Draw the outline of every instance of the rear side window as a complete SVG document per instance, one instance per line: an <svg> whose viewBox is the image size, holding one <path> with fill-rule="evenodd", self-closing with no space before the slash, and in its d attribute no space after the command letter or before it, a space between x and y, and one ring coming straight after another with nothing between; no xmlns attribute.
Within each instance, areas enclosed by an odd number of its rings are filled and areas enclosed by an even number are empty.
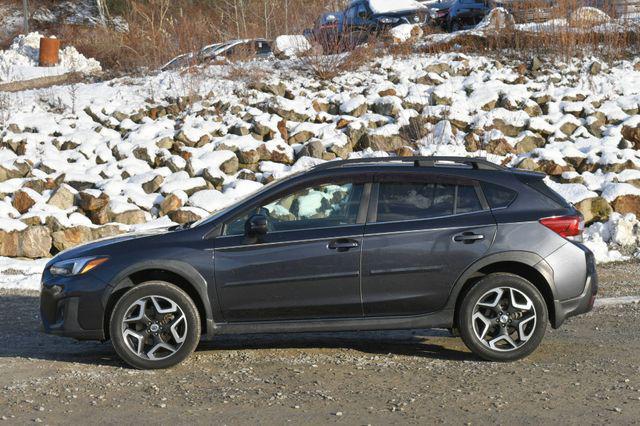
<svg viewBox="0 0 640 426"><path fill-rule="evenodd" d="M522 181L526 184L531 187L553 201L560 206L565 207L569 207L570 205L564 198L551 188L547 186L543 179L533 178L535 179L527 179Z"/></svg>
<svg viewBox="0 0 640 426"><path fill-rule="evenodd" d="M509 206L517 196L517 193L514 191L501 186L489 183L483 182L481 186L486 199L489 205L492 209L503 208Z"/></svg>
<svg viewBox="0 0 640 426"><path fill-rule="evenodd" d="M377 217L377 222L385 222L424 219L446 216L458 213L466 213L483 210L473 186L437 183L417 183L380 183L378 196Z"/></svg>

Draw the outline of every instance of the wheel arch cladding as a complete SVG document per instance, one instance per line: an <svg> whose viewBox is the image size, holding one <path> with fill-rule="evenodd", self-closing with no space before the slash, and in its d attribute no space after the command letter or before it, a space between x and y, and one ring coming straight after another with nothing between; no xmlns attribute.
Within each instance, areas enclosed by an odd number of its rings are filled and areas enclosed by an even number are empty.
<svg viewBox="0 0 640 426"><path fill-rule="evenodd" d="M465 281L456 299L454 324L457 324L458 318L459 307L462 301L471 288L484 277L493 273L508 273L519 276L529 281L536 287L543 297L548 311L549 322L555 325L555 309L553 292L550 284L543 274L537 269L529 264L516 261L498 261L500 262L491 263L480 268L470 277Z"/></svg>
<svg viewBox="0 0 640 426"><path fill-rule="evenodd" d="M118 300L130 289L145 282L152 281L162 281L167 282L176 286L183 290L193 301L199 313L201 324L201 329L203 334L207 333L207 319L212 318L211 309L206 290L206 286L203 288L194 283L191 279L185 277L186 274L182 271L178 272L170 268L164 268L155 266L137 269L128 273L128 275L117 283L107 302L103 324L106 338L109 339L109 323L111 314Z"/></svg>

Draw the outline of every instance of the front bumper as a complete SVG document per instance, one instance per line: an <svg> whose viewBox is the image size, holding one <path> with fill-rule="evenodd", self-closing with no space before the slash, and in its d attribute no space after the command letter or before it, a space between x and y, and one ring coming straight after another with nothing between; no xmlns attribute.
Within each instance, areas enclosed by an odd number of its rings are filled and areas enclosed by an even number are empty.
<svg viewBox="0 0 640 426"><path fill-rule="evenodd" d="M42 321L42 329L44 333L74 338L80 340L105 340L105 336L103 324L104 312L101 299L108 286L89 273L82 276L72 277L54 277L44 274L40 297L40 314Z"/></svg>
<svg viewBox="0 0 640 426"><path fill-rule="evenodd" d="M598 289L598 279L595 260L594 256L589 250L585 248L587 271L585 285L583 292L577 297L565 300L554 300L554 305L555 315L553 327L556 328L560 327L564 321L568 318L589 312L593 308Z"/></svg>

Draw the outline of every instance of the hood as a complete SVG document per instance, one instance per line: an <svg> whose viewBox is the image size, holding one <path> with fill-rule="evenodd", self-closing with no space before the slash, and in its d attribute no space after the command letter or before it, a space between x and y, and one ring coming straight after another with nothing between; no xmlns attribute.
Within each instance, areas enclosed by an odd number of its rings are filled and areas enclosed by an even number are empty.
<svg viewBox="0 0 640 426"><path fill-rule="evenodd" d="M99 239L62 251L52 258L49 264L63 260L92 255L100 254L100 250L127 241L135 239L139 239L166 233L171 231L167 228L159 228L151 230L147 230L139 232L125 234Z"/></svg>
<svg viewBox="0 0 640 426"><path fill-rule="evenodd" d="M429 9L432 10L442 10L449 9L453 5L454 1L443 1L445 2L440 2L434 3L429 5Z"/></svg>

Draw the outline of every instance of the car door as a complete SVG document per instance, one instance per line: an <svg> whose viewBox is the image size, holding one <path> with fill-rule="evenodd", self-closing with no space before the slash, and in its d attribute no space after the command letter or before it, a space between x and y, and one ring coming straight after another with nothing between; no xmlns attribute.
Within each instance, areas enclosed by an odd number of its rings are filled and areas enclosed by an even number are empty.
<svg viewBox="0 0 640 426"><path fill-rule="evenodd" d="M361 178L346 181L326 180L288 190L254 206L226 224L222 235L216 238L214 255L216 287L225 320L229 322L362 317L360 285L360 263L366 207L361 201L365 187L372 187ZM267 217L268 229L267 234L258 239L245 235L244 229L247 219L258 211Z"/></svg>
<svg viewBox="0 0 640 426"><path fill-rule="evenodd" d="M458 276L472 263L483 255L489 248L495 236L496 224L476 182L452 177L436 175L386 176L376 183L372 191L370 211L365 230L363 246L362 281L363 304L365 316L398 316L423 314L437 311L443 307Z"/></svg>

